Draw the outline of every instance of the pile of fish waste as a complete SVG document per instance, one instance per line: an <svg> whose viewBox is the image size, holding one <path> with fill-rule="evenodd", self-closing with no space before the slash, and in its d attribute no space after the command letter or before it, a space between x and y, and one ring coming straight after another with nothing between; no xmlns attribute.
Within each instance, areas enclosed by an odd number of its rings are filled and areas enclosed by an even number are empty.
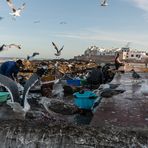
<svg viewBox="0 0 148 148"><path fill-rule="evenodd" d="M78 112L78 108L73 104L67 103L65 103L65 101L53 98L50 98L42 97L41 101L40 99L40 104L42 104L49 113L49 110L53 111L53 112L65 115L72 115Z"/></svg>

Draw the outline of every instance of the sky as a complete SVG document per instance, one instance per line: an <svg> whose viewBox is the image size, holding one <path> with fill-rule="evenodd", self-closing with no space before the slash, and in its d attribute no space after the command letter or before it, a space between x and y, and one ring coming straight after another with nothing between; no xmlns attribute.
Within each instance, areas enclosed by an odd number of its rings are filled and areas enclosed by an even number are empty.
<svg viewBox="0 0 148 148"><path fill-rule="evenodd" d="M83 54L86 49L90 46L94 45L99 47L110 48L116 48L125 46L127 42L131 42L130 47L135 48L141 50L148 50L148 0L108 0L108 6L104 7L100 7L100 0L13 0L14 5L18 8L25 2L26 6L20 17L17 17L15 21L10 14L11 11L6 2L6 0L0 0L0 17L4 17L0 22L0 46L3 44L9 44L13 43L21 45L22 49L20 50L16 49L12 49L6 50L0 53L0 57L26 57L34 52L39 52L40 54L37 58L42 58L51 59L56 57L54 56L55 50L51 43L52 41L56 43L58 47L62 47L64 44L64 48L62 52L61 58L72 58L75 56ZM66 22L65 24L61 24L61 22ZM33 22L38 21L38 24Z"/></svg>

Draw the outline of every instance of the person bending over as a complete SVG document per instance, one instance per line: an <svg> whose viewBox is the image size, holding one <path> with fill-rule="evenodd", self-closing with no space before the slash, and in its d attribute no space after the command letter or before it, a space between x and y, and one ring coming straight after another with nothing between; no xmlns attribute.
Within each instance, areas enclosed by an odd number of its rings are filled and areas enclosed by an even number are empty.
<svg viewBox="0 0 148 148"><path fill-rule="evenodd" d="M14 61L7 61L2 64L0 68L0 74L1 74L8 77L13 80L18 82L18 80L17 75L21 67L23 67L23 63L22 60L18 59L20 60Z"/></svg>

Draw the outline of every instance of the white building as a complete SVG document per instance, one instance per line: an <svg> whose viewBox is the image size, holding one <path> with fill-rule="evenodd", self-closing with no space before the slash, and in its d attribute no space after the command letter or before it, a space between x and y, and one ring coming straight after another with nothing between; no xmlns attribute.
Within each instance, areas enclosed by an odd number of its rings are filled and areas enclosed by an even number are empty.
<svg viewBox="0 0 148 148"><path fill-rule="evenodd" d="M114 59L115 56L117 52L121 55L120 56L121 60L131 60L138 61L143 60L146 55L146 51L131 50L129 47L116 48L112 49L107 49L94 46L92 46L88 47L85 51L84 54L76 58L81 59L79 58L86 59L90 59L92 58L97 59L97 58L101 60L103 60L100 58L110 58Z"/></svg>
<svg viewBox="0 0 148 148"><path fill-rule="evenodd" d="M92 46L88 48L84 53L85 56L90 56L88 57L95 56L102 56L100 55L105 56L114 56L117 51L118 50L120 50L118 48L114 49L109 49L101 48L94 46Z"/></svg>
<svg viewBox="0 0 148 148"><path fill-rule="evenodd" d="M142 60L142 58L146 56L146 51L130 50L131 49L125 50L127 49L122 49L122 56L123 60L138 60L136 61Z"/></svg>

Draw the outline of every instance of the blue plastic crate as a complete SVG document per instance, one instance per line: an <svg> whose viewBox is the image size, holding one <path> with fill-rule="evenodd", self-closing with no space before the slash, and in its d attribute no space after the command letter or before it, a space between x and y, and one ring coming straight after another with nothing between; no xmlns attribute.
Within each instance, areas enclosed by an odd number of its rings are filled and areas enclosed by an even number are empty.
<svg viewBox="0 0 148 148"><path fill-rule="evenodd" d="M75 105L81 109L86 109L90 110L94 104L94 103L98 96L95 95L97 94L95 94L90 91L84 91L84 93L77 92L73 94L74 96L74 101Z"/></svg>
<svg viewBox="0 0 148 148"><path fill-rule="evenodd" d="M71 86L81 86L81 80L67 80L67 84Z"/></svg>

